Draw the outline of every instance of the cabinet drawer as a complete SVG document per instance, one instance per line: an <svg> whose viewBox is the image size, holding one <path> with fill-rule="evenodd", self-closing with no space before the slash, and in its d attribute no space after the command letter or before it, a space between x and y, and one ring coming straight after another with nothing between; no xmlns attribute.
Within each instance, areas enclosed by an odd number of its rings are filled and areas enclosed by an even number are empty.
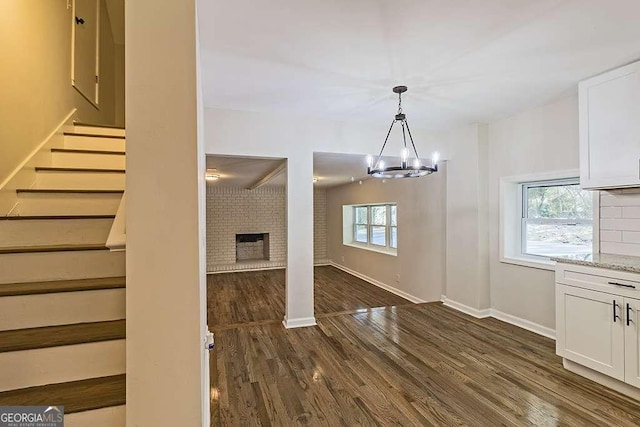
<svg viewBox="0 0 640 427"><path fill-rule="evenodd" d="M640 274L611 270L568 264L558 263L556 270L556 282L559 283L598 291L611 293L636 298L640 297Z"/></svg>

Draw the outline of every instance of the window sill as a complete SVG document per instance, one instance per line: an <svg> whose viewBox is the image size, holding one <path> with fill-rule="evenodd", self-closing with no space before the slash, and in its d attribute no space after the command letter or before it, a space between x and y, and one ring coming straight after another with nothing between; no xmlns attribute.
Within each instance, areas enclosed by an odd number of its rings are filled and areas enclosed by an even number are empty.
<svg viewBox="0 0 640 427"><path fill-rule="evenodd" d="M518 265L526 267L546 270L555 271L556 262L548 259L540 259L532 257L511 257L503 256L500 260L501 263L505 263L509 264Z"/></svg>
<svg viewBox="0 0 640 427"><path fill-rule="evenodd" d="M373 247L368 245L363 245L355 243L343 243L344 246L347 246L360 249L392 256L397 256L397 251L393 251L386 249Z"/></svg>

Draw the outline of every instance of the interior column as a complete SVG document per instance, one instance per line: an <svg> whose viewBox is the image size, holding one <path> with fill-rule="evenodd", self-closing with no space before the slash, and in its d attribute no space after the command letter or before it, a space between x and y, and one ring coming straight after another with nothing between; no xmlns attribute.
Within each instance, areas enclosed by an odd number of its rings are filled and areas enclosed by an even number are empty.
<svg viewBox="0 0 640 427"><path fill-rule="evenodd" d="M311 326L316 324L314 314L313 228L313 152L301 152L289 157L287 168L287 259L284 326L288 328Z"/></svg>

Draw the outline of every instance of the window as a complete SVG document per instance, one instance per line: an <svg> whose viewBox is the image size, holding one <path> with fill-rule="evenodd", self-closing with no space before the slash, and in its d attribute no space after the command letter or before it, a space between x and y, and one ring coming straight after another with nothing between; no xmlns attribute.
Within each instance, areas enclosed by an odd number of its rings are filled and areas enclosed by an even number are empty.
<svg viewBox="0 0 640 427"><path fill-rule="evenodd" d="M398 236L397 229L397 206L394 204L373 204L371 205L349 205L343 207L343 216L345 224L345 232L343 243L347 245L354 245L376 251L396 253Z"/></svg>
<svg viewBox="0 0 640 427"><path fill-rule="evenodd" d="M570 179L529 182L520 184L522 202L521 206L520 247L521 254L525 256L546 257L574 254L588 254L592 252L593 244L593 193L580 189L578 178Z"/></svg>

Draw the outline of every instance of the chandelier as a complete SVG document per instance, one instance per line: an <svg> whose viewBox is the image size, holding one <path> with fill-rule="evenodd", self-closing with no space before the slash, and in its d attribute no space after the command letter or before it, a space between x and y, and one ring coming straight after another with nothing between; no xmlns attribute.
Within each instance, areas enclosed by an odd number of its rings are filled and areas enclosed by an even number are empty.
<svg viewBox="0 0 640 427"><path fill-rule="evenodd" d="M434 153L430 165L423 165L417 152L406 117L402 109L402 94L408 90L406 86L397 86L393 88L393 92L398 94L399 101L397 114L395 115L379 154L375 160L372 156L367 156L367 173L373 177L378 178L413 178L425 176L438 171L438 164L439 157L438 153ZM386 166L382 157L390 135L393 128L396 123L400 123L402 131L403 145L400 154L400 164ZM412 151L415 156L409 163L410 150L407 144L407 135L408 135Z"/></svg>

